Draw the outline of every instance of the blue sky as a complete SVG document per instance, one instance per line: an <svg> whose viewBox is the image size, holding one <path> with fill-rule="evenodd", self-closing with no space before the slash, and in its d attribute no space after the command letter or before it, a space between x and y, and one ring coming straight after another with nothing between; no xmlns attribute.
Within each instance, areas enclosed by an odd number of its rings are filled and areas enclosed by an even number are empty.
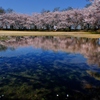
<svg viewBox="0 0 100 100"><path fill-rule="evenodd" d="M70 7L77 8L82 8L88 3L87 0L0 0L0 6L4 8L4 9L11 8L16 12L21 13L32 14L34 12L40 12L44 9L52 11L55 7L60 7L60 9L63 9L72 6Z"/></svg>

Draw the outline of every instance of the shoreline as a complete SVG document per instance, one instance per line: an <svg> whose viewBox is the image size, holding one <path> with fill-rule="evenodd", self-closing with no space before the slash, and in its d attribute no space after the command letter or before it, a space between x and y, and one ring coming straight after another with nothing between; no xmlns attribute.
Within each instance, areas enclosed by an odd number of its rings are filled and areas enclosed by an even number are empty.
<svg viewBox="0 0 100 100"><path fill-rule="evenodd" d="M88 32L47 32L33 31L0 31L0 36L68 36L77 37L90 38L100 38L100 34L95 34Z"/></svg>

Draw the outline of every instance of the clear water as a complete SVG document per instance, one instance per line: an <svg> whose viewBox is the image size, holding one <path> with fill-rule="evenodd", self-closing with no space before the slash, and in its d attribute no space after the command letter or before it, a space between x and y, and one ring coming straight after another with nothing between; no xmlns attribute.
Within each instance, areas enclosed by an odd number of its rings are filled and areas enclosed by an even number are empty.
<svg viewBox="0 0 100 100"><path fill-rule="evenodd" d="M31 37L25 36L27 37L1 37L0 44L0 98L3 100L67 100L65 99L71 100L69 99L76 100L86 100L84 99L93 100L100 100L100 39L75 38L71 37L59 36L50 37L52 36L40 37L35 37L29 36Z"/></svg>

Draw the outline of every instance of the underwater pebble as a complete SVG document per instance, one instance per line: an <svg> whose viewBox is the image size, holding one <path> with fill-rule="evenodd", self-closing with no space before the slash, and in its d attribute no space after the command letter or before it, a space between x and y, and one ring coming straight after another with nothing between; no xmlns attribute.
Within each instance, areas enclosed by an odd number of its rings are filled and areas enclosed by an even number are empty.
<svg viewBox="0 0 100 100"><path fill-rule="evenodd" d="M1 96L4 97L4 95Z"/></svg>
<svg viewBox="0 0 100 100"><path fill-rule="evenodd" d="M68 94L65 96L69 97L69 94Z"/></svg>
<svg viewBox="0 0 100 100"><path fill-rule="evenodd" d="M56 96L58 97L60 95L57 94Z"/></svg>
<svg viewBox="0 0 100 100"><path fill-rule="evenodd" d="M5 79L5 77L2 78Z"/></svg>

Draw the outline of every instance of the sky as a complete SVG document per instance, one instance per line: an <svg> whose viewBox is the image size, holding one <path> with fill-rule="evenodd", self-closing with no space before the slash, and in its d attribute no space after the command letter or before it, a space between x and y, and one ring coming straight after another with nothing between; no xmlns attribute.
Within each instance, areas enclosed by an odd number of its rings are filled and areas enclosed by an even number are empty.
<svg viewBox="0 0 100 100"><path fill-rule="evenodd" d="M0 7L1 7L5 9L10 8L14 10L16 12L21 13L30 14L38 12L38 13L42 11L43 9L52 11L54 8L59 7L60 7L60 9L68 8L69 7L78 8L82 8L87 4L88 4L87 0L0 0Z"/></svg>

